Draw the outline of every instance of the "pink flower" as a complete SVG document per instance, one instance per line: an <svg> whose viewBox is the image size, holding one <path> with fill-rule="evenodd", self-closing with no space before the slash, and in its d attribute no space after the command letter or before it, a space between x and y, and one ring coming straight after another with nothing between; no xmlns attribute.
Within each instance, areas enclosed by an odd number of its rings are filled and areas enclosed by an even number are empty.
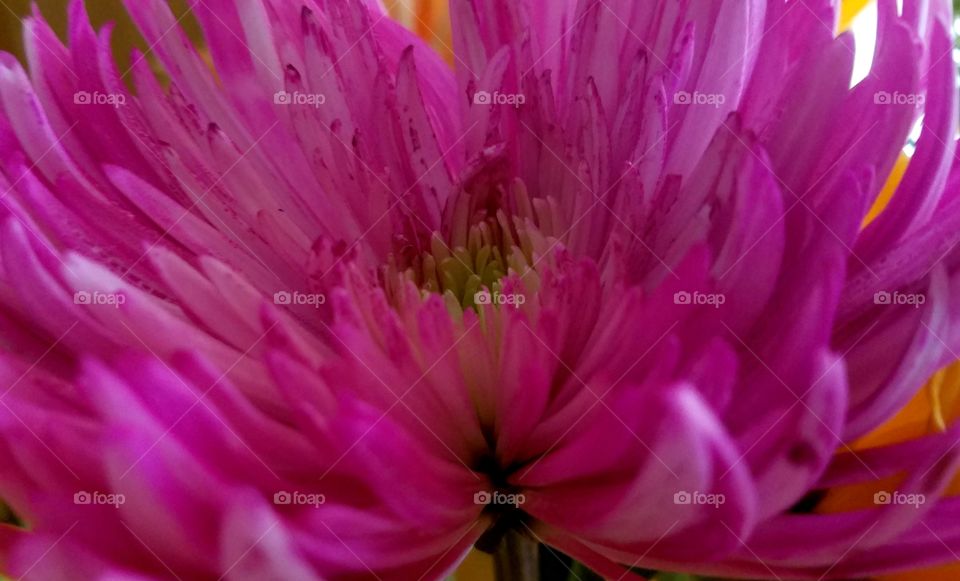
<svg viewBox="0 0 960 581"><path fill-rule="evenodd" d="M216 72L196 53L162 0L125 2L169 80L158 80L144 54L126 72L113 65L109 28L96 32L75 0L66 49L37 12L25 25L29 74L11 56L0 57L0 202L0 325L4 390L0 399L0 494L26 527L6 526L1 545L5 570L27 579L441 579L474 544L488 550L520 535L551 545L612 578L652 568L749 577L848 578L951 560L960 549L960 500L941 495L960 462L959 428L901 444L852 454L847 444L891 417L960 347L960 200L954 162L957 110L948 2L880 0L879 44L870 76L850 89L854 41L832 33L837 9L831 1L453 0L455 69L386 16L378 2L201 0L195 7ZM881 481L895 487L868 509L829 515L814 510L823 491L841 485ZM905 177L885 211L865 228L860 226L917 123L923 129Z"/></svg>

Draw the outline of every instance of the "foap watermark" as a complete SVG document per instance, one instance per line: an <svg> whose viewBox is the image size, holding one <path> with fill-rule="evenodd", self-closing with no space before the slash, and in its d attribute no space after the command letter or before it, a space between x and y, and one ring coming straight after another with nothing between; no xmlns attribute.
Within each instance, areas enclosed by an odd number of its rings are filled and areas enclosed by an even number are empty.
<svg viewBox="0 0 960 581"><path fill-rule="evenodd" d="M297 91L293 92L279 91L274 96L274 104L285 106L311 106L317 108L326 104L327 100L325 94L313 93L304 93Z"/></svg>
<svg viewBox="0 0 960 581"><path fill-rule="evenodd" d="M117 108L127 105L127 96L121 93L102 93L98 91L93 92L79 91L74 94L74 104L84 106L88 105L111 106Z"/></svg>
<svg viewBox="0 0 960 581"><path fill-rule="evenodd" d="M712 106L718 108L725 104L726 100L726 96L719 93L704 93L697 91L692 93L685 91L679 91L674 94L674 101L675 105L690 106L694 105L699 106Z"/></svg>
<svg viewBox="0 0 960 581"><path fill-rule="evenodd" d="M479 91L474 94L473 101L475 105L485 106L496 105L503 105L512 106L518 108L526 103L526 98L524 94L517 93L517 94L502 93L498 91L492 93L485 91Z"/></svg>
<svg viewBox="0 0 960 581"><path fill-rule="evenodd" d="M318 293L305 293L297 292L279 291L274 294L274 302L276 305L291 306L310 306L317 308L326 303L326 296Z"/></svg>
<svg viewBox="0 0 960 581"><path fill-rule="evenodd" d="M105 293L97 291L93 292L83 291L77 291L74 295L74 304L88 306L108 306L118 308L126 302L126 296L122 293L118 292L114 293Z"/></svg>
<svg viewBox="0 0 960 581"><path fill-rule="evenodd" d="M307 493L296 491L279 491L274 494L273 501L275 505L312 506L317 509L327 501L325 495L317 493Z"/></svg>
<svg viewBox="0 0 960 581"><path fill-rule="evenodd" d="M495 305L502 306L506 305L518 307L526 303L526 298L523 294L515 293L504 293L496 292L492 293L485 290L477 292L474 296L474 301L476 305Z"/></svg>
<svg viewBox="0 0 960 581"><path fill-rule="evenodd" d="M680 291L674 294L674 303L678 305L707 306L718 308L726 302L726 298L724 294L720 293L703 293L696 291L692 293L687 291Z"/></svg>
<svg viewBox="0 0 960 581"><path fill-rule="evenodd" d="M107 493L96 491L89 492L87 491L79 491L74 494L74 504L79 505L113 506L118 509L120 505L125 504L125 495L118 493Z"/></svg>
<svg viewBox="0 0 960 581"><path fill-rule="evenodd" d="M692 492L684 491L679 491L674 494L673 499L674 504L679 505L696 505L713 506L716 508L726 503L725 495L721 493L717 493L709 494L696 491Z"/></svg>
<svg viewBox="0 0 960 581"><path fill-rule="evenodd" d="M474 494L474 503L481 506L492 505L496 506L517 507L522 506L526 501L525 496L521 493L507 493L499 491L480 491Z"/></svg>
<svg viewBox="0 0 960 581"><path fill-rule="evenodd" d="M926 96L922 93L902 93L898 91L892 93L885 91L879 91L874 94L874 103L878 105L908 105L920 108L925 104Z"/></svg>
<svg viewBox="0 0 960 581"><path fill-rule="evenodd" d="M920 293L902 293L897 291L893 292L885 291L880 291L874 294L874 302L876 305L895 306L912 306L917 309L926 302L926 298L924 294Z"/></svg>
<svg viewBox="0 0 960 581"><path fill-rule="evenodd" d="M918 508L926 502L926 498L924 494L916 493L902 493L898 491L879 491L874 494L873 501L875 505L899 505L914 506L914 508Z"/></svg>

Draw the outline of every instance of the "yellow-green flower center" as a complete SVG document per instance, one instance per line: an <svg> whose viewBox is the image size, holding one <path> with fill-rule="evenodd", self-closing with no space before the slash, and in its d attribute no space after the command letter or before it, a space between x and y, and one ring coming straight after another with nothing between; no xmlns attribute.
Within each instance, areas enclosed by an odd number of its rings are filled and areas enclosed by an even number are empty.
<svg viewBox="0 0 960 581"><path fill-rule="evenodd" d="M540 286L536 267L542 257L556 242L544 236L537 225L534 212L522 184L518 182L510 188L511 200L521 210L511 215L501 208L475 210L473 219L467 218L471 213L465 204L455 207L452 231L446 237L436 232L432 237L429 250L401 264L394 256L387 265L385 278L389 293L394 282L411 281L426 293L441 293L451 308L464 309L476 307L478 293L486 292L496 296L503 291L504 278L510 275L519 275L524 292L534 292Z"/></svg>

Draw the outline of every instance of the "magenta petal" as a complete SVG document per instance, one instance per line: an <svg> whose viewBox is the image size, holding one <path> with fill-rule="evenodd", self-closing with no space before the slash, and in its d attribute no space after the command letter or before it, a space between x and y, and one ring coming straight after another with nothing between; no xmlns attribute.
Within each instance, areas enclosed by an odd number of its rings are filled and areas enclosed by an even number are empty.
<svg viewBox="0 0 960 581"><path fill-rule="evenodd" d="M870 74L853 88L854 35L835 35L838 2L452 0L453 64L393 20L380 0L208 0L193 7L206 51L197 51L166 1L124 2L148 46L124 72L114 63L110 27L94 28L82 0L71 1L66 47L37 10L25 22L26 66L0 54L0 372L0 498L27 527L0 531L0 570L34 579L443 579L476 543L492 549L505 532L529 533L610 578L633 577L641 570L687 571L743 577L850 578L948 561L960 547L959 502L942 496L957 468L956 430L852 455L849 443L894 415L959 348L960 166L954 158L958 109L948 2L880 0L876 52ZM926 495L924 506L884 505L833 514L817 513L816 500L831 487L896 479L902 493ZM885 211L865 229L862 222L922 115L922 133L902 182Z"/></svg>

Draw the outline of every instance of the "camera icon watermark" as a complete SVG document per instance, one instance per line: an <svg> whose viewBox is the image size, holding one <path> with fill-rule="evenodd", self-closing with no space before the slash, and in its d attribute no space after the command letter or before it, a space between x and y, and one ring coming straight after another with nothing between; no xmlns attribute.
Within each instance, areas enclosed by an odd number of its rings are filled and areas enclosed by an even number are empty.
<svg viewBox="0 0 960 581"><path fill-rule="evenodd" d="M118 493L105 493L97 491L77 491L73 497L74 504L79 505L111 506L118 508L126 502L125 495Z"/></svg>
<svg viewBox="0 0 960 581"><path fill-rule="evenodd" d="M73 101L75 105L86 106L90 105L103 106L109 106L117 108L127 105L127 96L121 93L106 93L82 91L77 91L74 95Z"/></svg>
<svg viewBox="0 0 960 581"><path fill-rule="evenodd" d="M921 293L906 293L883 291L878 291L874 296L874 304L886 306L912 306L917 309L926 302L926 296Z"/></svg>
<svg viewBox="0 0 960 581"><path fill-rule="evenodd" d="M519 307L526 303L526 299L525 295L517 293L510 294L508 293L491 292L485 290L475 293L473 302L477 305L485 305L508 306Z"/></svg>
<svg viewBox="0 0 960 581"><path fill-rule="evenodd" d="M704 293L696 292L680 291L674 294L674 304L679 305L702 306L710 306L718 308L727 302L724 294L720 293Z"/></svg>
<svg viewBox="0 0 960 581"><path fill-rule="evenodd" d="M306 293L283 291L279 291L275 293L273 298L274 304L284 306L311 306L314 308L318 308L326 303L326 296L318 293Z"/></svg>
<svg viewBox="0 0 960 581"><path fill-rule="evenodd" d="M296 491L291 492L287 491L277 491L272 498L275 505L310 506L318 508L327 502L325 495L317 493L307 493Z"/></svg>
<svg viewBox="0 0 960 581"><path fill-rule="evenodd" d="M726 502L725 494L717 493L709 494L696 491L692 492L684 491L678 491L673 496L673 501L675 505L696 505L711 506L718 508Z"/></svg>
<svg viewBox="0 0 960 581"><path fill-rule="evenodd" d="M913 106L919 108L925 105L926 99L926 95L922 93L901 93L898 91L892 93L885 91L879 91L874 94L874 103L877 105L888 105Z"/></svg>
<svg viewBox="0 0 960 581"><path fill-rule="evenodd" d="M525 95L520 93L512 94L497 92L492 93L485 91L479 91L474 94L473 103L480 106L505 105L518 108L526 103L526 99Z"/></svg>
<svg viewBox="0 0 960 581"><path fill-rule="evenodd" d="M114 308L118 308L122 305L126 303L127 297L122 293L106 293L98 292L78 291L74 293L74 304L86 306L109 306Z"/></svg>
<svg viewBox="0 0 960 581"><path fill-rule="evenodd" d="M310 106L316 108L326 104L327 99L324 94L316 93L308 93L279 91L274 94L274 104L282 106Z"/></svg>
<svg viewBox="0 0 960 581"><path fill-rule="evenodd" d="M685 91L676 91L673 98L674 104L682 106L710 106L718 108L726 103L726 96L719 93L703 93L696 91L692 93Z"/></svg>
<svg viewBox="0 0 960 581"><path fill-rule="evenodd" d="M506 493L499 491L479 491L474 494L473 500L475 505L486 506L488 505L510 507L518 507L523 505L526 501L525 495L521 493Z"/></svg>
<svg viewBox="0 0 960 581"><path fill-rule="evenodd" d="M914 508L918 508L926 502L926 498L924 494L916 493L907 494L896 491L877 491L872 498L875 505L895 505L914 506Z"/></svg>

